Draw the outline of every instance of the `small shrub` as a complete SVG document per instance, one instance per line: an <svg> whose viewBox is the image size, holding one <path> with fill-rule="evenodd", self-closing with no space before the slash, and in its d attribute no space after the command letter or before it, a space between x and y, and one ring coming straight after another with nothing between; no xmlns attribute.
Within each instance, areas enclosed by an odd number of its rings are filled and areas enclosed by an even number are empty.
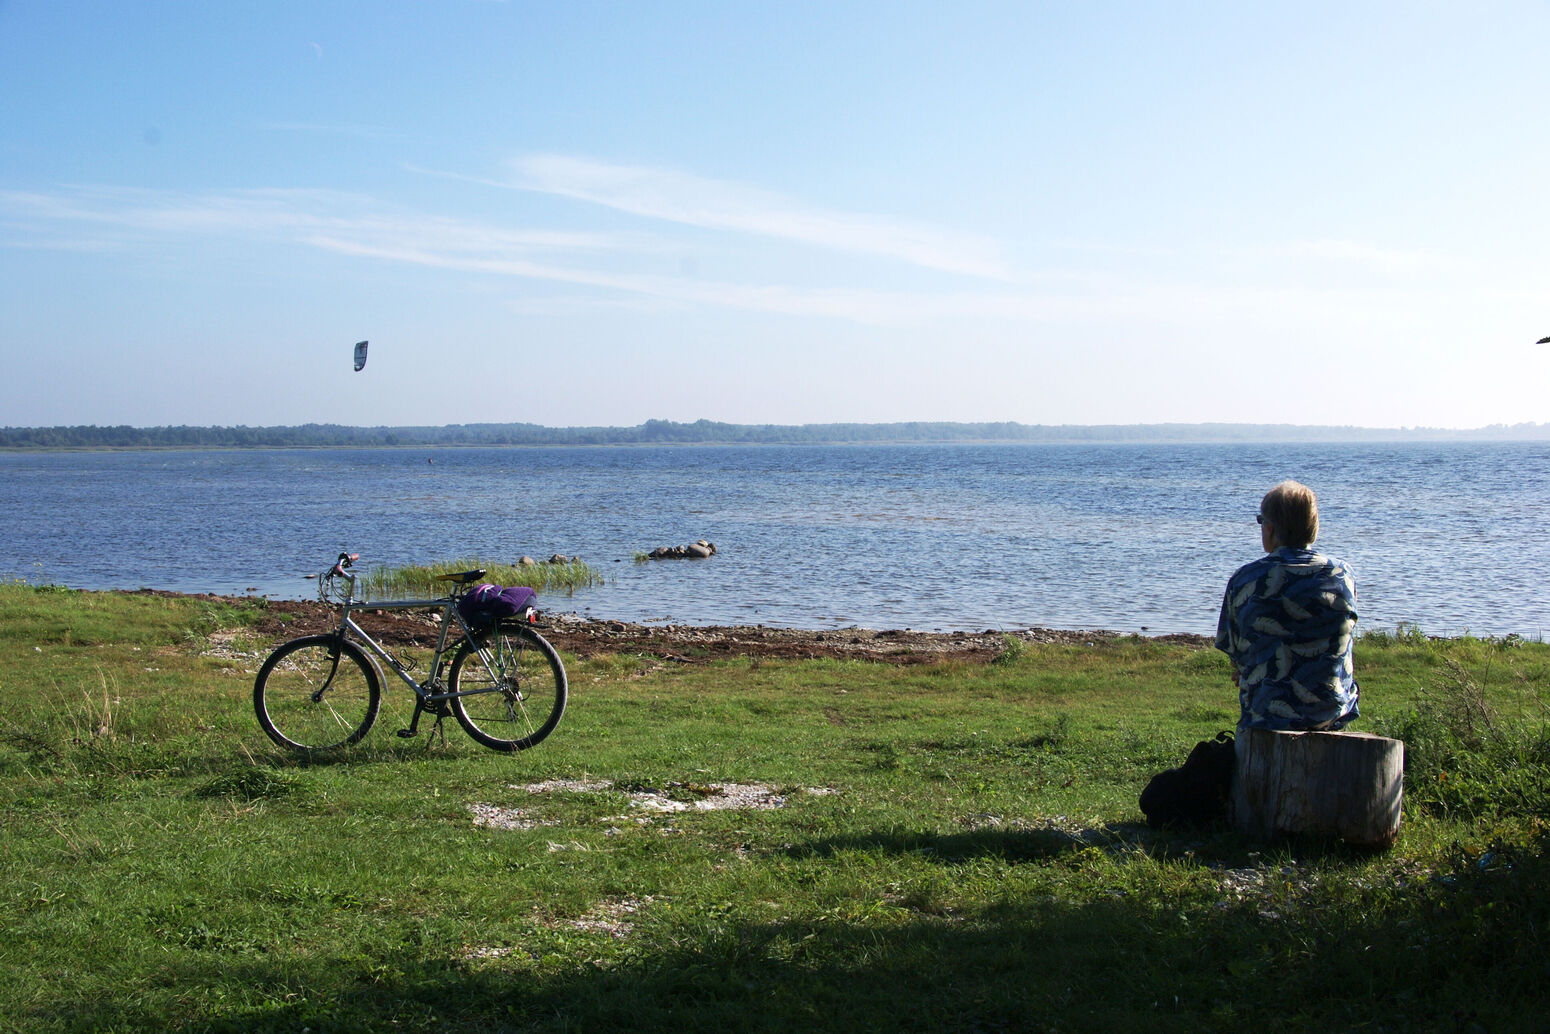
<svg viewBox="0 0 1550 1034"><path fill-rule="evenodd" d="M1023 655L1025 648L1024 641L1016 636L1008 635L1003 635L1003 644L1001 649L991 661L996 665L1011 665L1016 663Z"/></svg>
<svg viewBox="0 0 1550 1034"><path fill-rule="evenodd" d="M1360 642L1366 645L1381 646L1401 645L1420 646L1428 646L1430 641L1416 624L1404 622L1397 622L1393 630L1377 628L1360 632Z"/></svg>
<svg viewBox="0 0 1550 1034"><path fill-rule="evenodd" d="M101 739L111 741L116 736L117 708L121 701L116 684L110 687L107 675L99 672L100 696L96 690L81 690L81 706L66 708L66 713L73 727L73 742L79 744Z"/></svg>
<svg viewBox="0 0 1550 1034"><path fill-rule="evenodd" d="M1487 696L1484 678L1478 680L1453 658L1443 656L1437 683L1421 696L1416 707L1378 725L1382 733L1405 741L1406 803L1444 815L1468 819L1497 813L1550 817L1550 725L1501 721Z"/></svg>

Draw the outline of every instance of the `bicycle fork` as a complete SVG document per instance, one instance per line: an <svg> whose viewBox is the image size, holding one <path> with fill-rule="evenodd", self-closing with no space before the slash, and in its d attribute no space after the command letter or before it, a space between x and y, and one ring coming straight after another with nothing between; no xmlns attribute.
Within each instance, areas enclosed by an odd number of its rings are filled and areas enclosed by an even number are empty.
<svg viewBox="0 0 1550 1034"><path fill-rule="evenodd" d="M330 657L331 663L330 670L320 686L310 695L311 703L320 704L338 670L341 656L343 652L343 635L335 636L334 642L330 649Z"/></svg>

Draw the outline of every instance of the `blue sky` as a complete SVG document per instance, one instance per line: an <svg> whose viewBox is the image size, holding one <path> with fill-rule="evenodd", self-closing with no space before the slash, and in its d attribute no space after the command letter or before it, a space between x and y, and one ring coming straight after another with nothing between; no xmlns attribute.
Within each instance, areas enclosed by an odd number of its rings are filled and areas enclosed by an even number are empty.
<svg viewBox="0 0 1550 1034"><path fill-rule="evenodd" d="M947 420L1059 424L1224 421L1454 427L1550 420L1550 271L1549 5L1541 3L558 3L486 2L142 3L0 0L0 425L536 422L555 426L635 424L650 418L766 423ZM371 339L367 370L351 373L350 346Z"/></svg>

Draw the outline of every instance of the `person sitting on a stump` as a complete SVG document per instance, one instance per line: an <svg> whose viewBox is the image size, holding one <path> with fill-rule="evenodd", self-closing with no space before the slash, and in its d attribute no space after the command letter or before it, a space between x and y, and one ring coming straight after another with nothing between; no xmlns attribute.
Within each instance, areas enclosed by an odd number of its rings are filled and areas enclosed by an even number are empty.
<svg viewBox="0 0 1550 1034"><path fill-rule="evenodd" d="M1291 480L1276 485L1262 499L1258 519L1265 556L1241 567L1229 580L1221 609L1215 645L1231 659L1241 707L1238 736L1251 727L1287 731L1338 730L1358 715L1358 690L1352 663L1353 632L1357 617L1354 581L1345 563L1312 550L1318 531L1317 503L1311 488Z"/></svg>

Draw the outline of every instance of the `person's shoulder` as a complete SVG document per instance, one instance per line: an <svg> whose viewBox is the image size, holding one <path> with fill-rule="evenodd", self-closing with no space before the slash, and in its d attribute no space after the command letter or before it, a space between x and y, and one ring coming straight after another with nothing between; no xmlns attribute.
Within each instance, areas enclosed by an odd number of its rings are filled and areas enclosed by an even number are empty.
<svg viewBox="0 0 1550 1034"><path fill-rule="evenodd" d="M1350 570L1349 564L1340 558L1319 552L1313 552L1310 562L1338 577L1344 577L1349 576Z"/></svg>
<svg viewBox="0 0 1550 1034"><path fill-rule="evenodd" d="M1305 587L1304 591L1335 592L1343 596L1354 597L1354 578L1347 564L1340 558L1310 550L1301 551L1295 560L1290 562L1292 580Z"/></svg>
<svg viewBox="0 0 1550 1034"><path fill-rule="evenodd" d="M1229 579L1229 586L1240 586L1261 576L1273 565L1272 560L1273 554L1267 554L1240 566Z"/></svg>
<svg viewBox="0 0 1550 1034"><path fill-rule="evenodd" d="M1329 565L1327 569L1329 577L1338 581L1354 592L1355 577L1349 564L1340 558L1326 556L1325 559Z"/></svg>

